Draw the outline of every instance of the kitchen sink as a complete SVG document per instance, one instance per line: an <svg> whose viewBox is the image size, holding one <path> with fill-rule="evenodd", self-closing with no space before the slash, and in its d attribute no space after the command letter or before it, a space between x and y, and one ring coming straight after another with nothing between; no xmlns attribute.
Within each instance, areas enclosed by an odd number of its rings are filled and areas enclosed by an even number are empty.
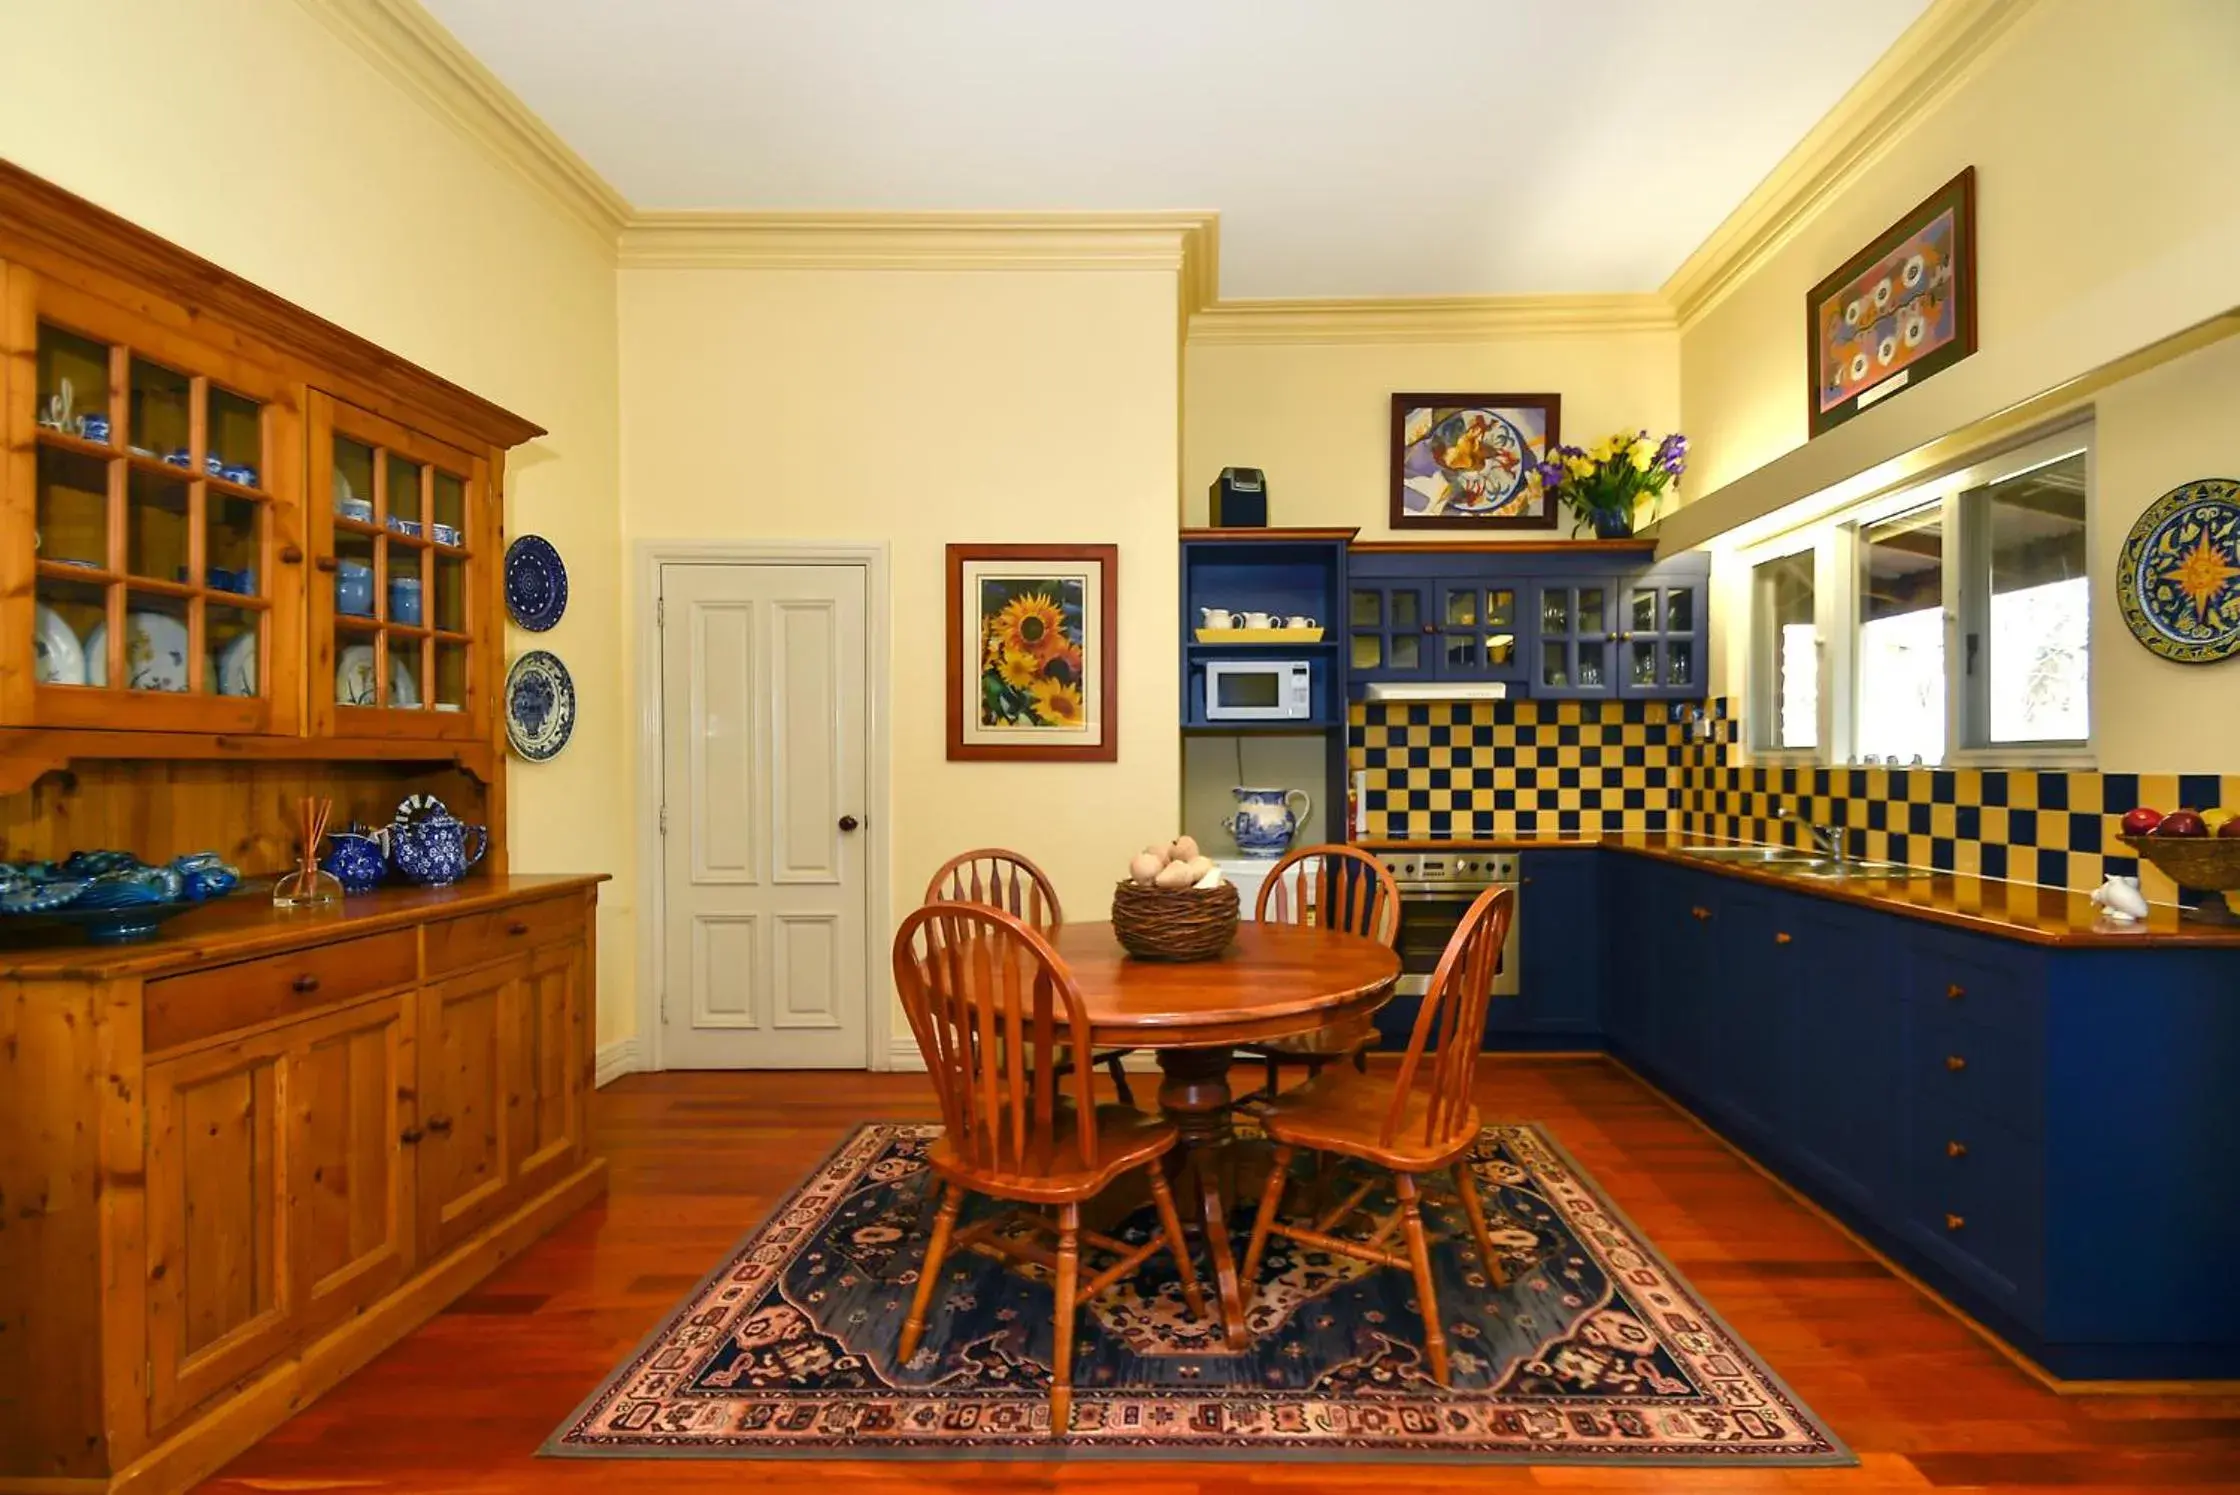
<svg viewBox="0 0 2240 1495"><path fill-rule="evenodd" d="M1827 860L1814 860L1806 863L1781 865L1768 869L1806 877L1841 879L1867 878L1906 879L1928 878L1937 875L1933 870L1883 862L1862 861L1838 862Z"/></svg>
<svg viewBox="0 0 2240 1495"><path fill-rule="evenodd" d="M1755 846L1678 847L1678 855L1694 860L1749 867L1775 875L1838 880L1876 878L1899 879L1927 878L1936 875L1931 870L1878 861L1837 861L1799 848Z"/></svg>

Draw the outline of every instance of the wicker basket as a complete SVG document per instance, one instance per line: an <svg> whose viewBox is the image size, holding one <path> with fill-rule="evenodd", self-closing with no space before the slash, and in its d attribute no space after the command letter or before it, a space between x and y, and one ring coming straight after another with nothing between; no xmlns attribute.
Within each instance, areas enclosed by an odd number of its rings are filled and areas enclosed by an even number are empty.
<svg viewBox="0 0 2240 1495"><path fill-rule="evenodd" d="M2240 838L2151 836L2120 836L2121 841L2184 888L2215 894L2240 890ZM2210 897L2185 915L2190 921L2216 923L2240 922L2229 898Z"/></svg>
<svg viewBox="0 0 2240 1495"><path fill-rule="evenodd" d="M1226 882L1212 888L1167 890L1122 880L1116 887L1111 912L1116 939L1131 956L1145 960L1200 961L1218 957L1230 945L1239 921L1239 896L1234 884Z"/></svg>

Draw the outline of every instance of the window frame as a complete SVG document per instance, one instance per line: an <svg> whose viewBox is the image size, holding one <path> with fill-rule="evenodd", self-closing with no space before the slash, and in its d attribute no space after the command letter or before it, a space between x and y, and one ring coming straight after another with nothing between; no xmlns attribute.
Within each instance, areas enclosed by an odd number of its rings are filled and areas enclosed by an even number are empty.
<svg viewBox="0 0 2240 1495"><path fill-rule="evenodd" d="M1967 633L1983 633L1990 603L1990 559L1983 540L1988 527L1963 496L2081 454L2085 462L2085 575L2092 606L2097 607L2097 468L2094 424L2089 417L2022 443L1972 456L1930 477L1864 499L1773 537L1741 554L1746 622L1745 696L1750 724L1745 735L1748 761L1773 766L1860 767L1855 731L1857 677L1860 532L1878 521L1940 503L1945 582L1941 608L1944 645L1945 745L1941 759L1923 766L1953 769L1995 767L2091 769L2097 765L2098 695L2089 651L2086 680L2088 733L2083 739L2006 743L1988 741L1988 662L1972 677L1965 667ZM1814 556L1815 648L1818 660L1818 747L1783 748L1770 742L1778 675L1770 655L1774 640L1759 618L1755 575L1758 565L1809 551Z"/></svg>

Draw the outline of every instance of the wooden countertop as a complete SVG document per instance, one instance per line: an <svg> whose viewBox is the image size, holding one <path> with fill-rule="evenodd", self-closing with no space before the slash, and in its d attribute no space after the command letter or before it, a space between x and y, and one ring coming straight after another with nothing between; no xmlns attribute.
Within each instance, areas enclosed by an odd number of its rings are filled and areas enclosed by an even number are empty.
<svg viewBox="0 0 2240 1495"><path fill-rule="evenodd" d="M1650 857L1791 892L1870 907L1979 933L2061 948L2208 947L2240 951L2240 927L2180 922L2178 908L2154 903L2146 920L2128 926L2107 921L2086 895L2019 882L1942 873L1930 877L1825 879L1784 875L1736 864L1691 858L1680 854L1686 847L1743 844L1718 838L1661 833L1627 832L1592 835L1503 837L1445 841L1367 840L1363 849L1389 851L1537 850L1596 847Z"/></svg>
<svg viewBox="0 0 2240 1495"><path fill-rule="evenodd" d="M253 879L232 895L168 921L153 940L123 945L92 945L76 930L12 931L0 922L0 980L96 980L157 975L174 970L228 962L593 887L606 879L606 874L525 874L499 877L473 876L446 888L393 887L347 898L331 909L306 912L279 912L270 903L271 878Z"/></svg>

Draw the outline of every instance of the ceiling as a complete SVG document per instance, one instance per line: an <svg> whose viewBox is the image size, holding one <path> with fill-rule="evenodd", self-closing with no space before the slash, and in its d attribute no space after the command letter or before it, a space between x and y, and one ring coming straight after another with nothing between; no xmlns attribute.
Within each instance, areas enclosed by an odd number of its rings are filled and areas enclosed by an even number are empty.
<svg viewBox="0 0 2240 1495"><path fill-rule="evenodd" d="M1927 6L1919 0L1151 0L423 0L426 8L636 207L836 211L1213 209L1221 215L1224 298L1654 291Z"/></svg>

